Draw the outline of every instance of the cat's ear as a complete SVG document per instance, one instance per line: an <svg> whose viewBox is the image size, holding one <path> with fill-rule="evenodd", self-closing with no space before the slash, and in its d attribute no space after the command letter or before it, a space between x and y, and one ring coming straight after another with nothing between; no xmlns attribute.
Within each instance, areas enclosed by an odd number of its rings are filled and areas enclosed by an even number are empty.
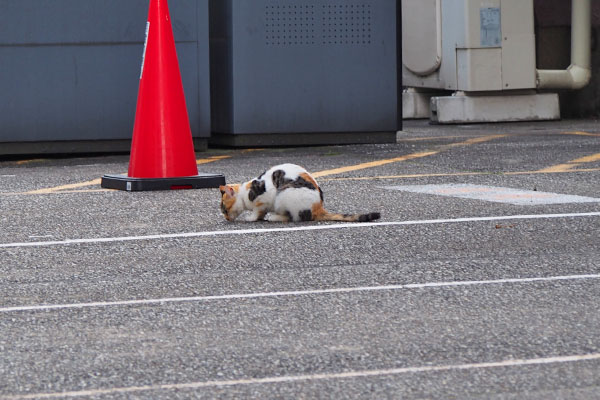
<svg viewBox="0 0 600 400"><path fill-rule="evenodd" d="M235 196L235 192L233 188L231 186L227 185L223 186L222 184L219 188L221 192L221 194L223 194L227 193L229 196L233 197Z"/></svg>

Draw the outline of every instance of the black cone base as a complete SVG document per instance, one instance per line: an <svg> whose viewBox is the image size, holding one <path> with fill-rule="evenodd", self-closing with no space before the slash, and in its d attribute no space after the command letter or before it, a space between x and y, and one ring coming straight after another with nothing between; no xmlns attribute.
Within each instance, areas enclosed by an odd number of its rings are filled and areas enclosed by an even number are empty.
<svg viewBox="0 0 600 400"><path fill-rule="evenodd" d="M217 188L221 185L225 185L225 177L220 174L204 174L195 176L168 178L134 178L123 175L104 175L101 180L101 188L114 189L128 191L145 191L168 190Z"/></svg>

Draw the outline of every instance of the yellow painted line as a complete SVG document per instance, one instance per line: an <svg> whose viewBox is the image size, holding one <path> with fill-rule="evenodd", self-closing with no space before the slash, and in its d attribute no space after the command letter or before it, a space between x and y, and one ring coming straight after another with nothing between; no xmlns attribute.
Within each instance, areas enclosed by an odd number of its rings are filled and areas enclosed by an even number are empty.
<svg viewBox="0 0 600 400"><path fill-rule="evenodd" d="M75 189L71 190L67 189L44 193L8 193L5 195L19 195L40 194L70 194L93 193L98 193L102 192L115 191L111 189L97 188L99 189Z"/></svg>
<svg viewBox="0 0 600 400"><path fill-rule="evenodd" d="M565 163L552 166L539 170L539 172L564 172L568 171L573 170L577 167L583 164L596 162L600 162L600 153L595 154L579 158Z"/></svg>
<svg viewBox="0 0 600 400"><path fill-rule="evenodd" d="M55 193L58 194L67 194L72 193L70 194L89 193L97 193L111 191L115 191L112 189L108 189L101 188L97 189L91 189L71 190L63 190Z"/></svg>
<svg viewBox="0 0 600 400"><path fill-rule="evenodd" d="M600 168L586 168L584 169L573 169L558 171L547 171L543 170L531 171L526 171L510 172L502 173L505 175L512 175L535 174L539 174L562 173L568 173L589 172L593 172L600 171Z"/></svg>
<svg viewBox="0 0 600 400"><path fill-rule="evenodd" d="M595 172L600 171L600 168L591 168L587 169L582 169L563 171L552 172L536 171L521 171L499 172L474 172L452 173L417 174L394 175L378 176L345 177L341 178L329 178L321 179L320 182L335 181L383 180L404 179L416 179L421 178L444 177L476 176L491 175L504 175L508 176L515 175L527 175L542 174L565 173Z"/></svg>
<svg viewBox="0 0 600 400"><path fill-rule="evenodd" d="M380 180L411 179L441 177L481 176L488 175L502 175L506 176L523 175L548 174L561 173L572 173L595 172L600 171L600 168L585 168L587 169L582 169L559 171L519 171L497 172L470 172L448 173L416 174L393 175L375 176L346 177L340 178L328 178L320 179L319 182L342 181ZM58 192L50 192L53 193L67 194L72 193L86 193L103 192L110 191L107 189L88 189L86 190L62 190ZM4 193L1 195L20 195L26 193Z"/></svg>
<svg viewBox="0 0 600 400"><path fill-rule="evenodd" d="M101 185L101 179L99 178L93 180L77 183L58 186L55 187L42 189L19 193L4 193L4 195L17 195L15 194L24 195L38 195L43 194L66 193L72 193L75 189L92 186ZM223 155L221 156L214 156L207 158L203 159L199 159L196 161L198 165L205 164L229 158L232 156L228 155ZM94 191L105 191L106 189L91 190ZM78 190L76 192L88 192L90 191Z"/></svg>
<svg viewBox="0 0 600 400"><path fill-rule="evenodd" d="M404 142L423 141L432 140L453 139L460 139L468 136L460 135L462 136L437 136L427 137L407 138L401 138L397 140L400 142Z"/></svg>
<svg viewBox="0 0 600 400"><path fill-rule="evenodd" d="M591 163L600 161L600 153L598 153L588 156L587 156L571 161L571 163Z"/></svg>
<svg viewBox="0 0 600 400"><path fill-rule="evenodd" d="M560 164L556 165L539 170L539 172L552 173L556 173L569 171L575 167L575 165L571 164Z"/></svg>
<svg viewBox="0 0 600 400"><path fill-rule="evenodd" d="M580 131L571 131L567 132L562 132L562 134L572 135L587 136L596 137L600 137L600 133L592 133Z"/></svg>
<svg viewBox="0 0 600 400"><path fill-rule="evenodd" d="M449 144L442 146L437 150L414 153L390 159L379 160L365 163L322 171L312 174L315 178L332 175L359 170L376 167L392 163L400 162L429 156L437 154L440 152L459 146L466 146L485 142L507 136L508 135L491 135L487 136L479 137L469 139L463 142ZM99 185L101 181L99 178L94 180L80 183L65 185L22 193L27 195L36 194L49 194L62 192L88 186ZM198 165L204 164L233 157L230 155L221 155L197 160ZM257 151L262 149L245 149L241 153Z"/></svg>
<svg viewBox="0 0 600 400"><path fill-rule="evenodd" d="M98 185L101 183L101 179L95 179L93 180L79 183L63 185L55 187L43 189L35 190L27 192L20 193L26 195L49 194L57 192L64 190L76 189L76 188L92 186L93 185Z"/></svg>
<svg viewBox="0 0 600 400"><path fill-rule="evenodd" d="M455 143L443 146L443 149L452 148L461 146L465 146L482 143L501 138L508 136L509 135L503 134L500 134L496 135L491 135L473 138L467 140L463 142Z"/></svg>
<svg viewBox="0 0 600 400"><path fill-rule="evenodd" d="M198 159L197 162L198 165L205 164L220 160L231 158L231 156L229 155L224 155L220 156L213 156L208 158L202 159Z"/></svg>
<svg viewBox="0 0 600 400"><path fill-rule="evenodd" d="M33 163L37 163L47 161L47 159L30 159L28 160L22 160L16 161L16 165L23 165Z"/></svg>
<svg viewBox="0 0 600 400"><path fill-rule="evenodd" d="M387 159L364 163L343 167L317 172L312 174L315 178L332 175L359 170L376 167L392 163L404 161L428 156L438 154L440 151L430 151L428 152L424 152L414 153L399 157L390 159Z"/></svg>
<svg viewBox="0 0 600 400"><path fill-rule="evenodd" d="M455 147L472 145L504 137L507 135L489 135L487 136L473 138L462 142L441 146L439 150L435 150L415 153L410 154L390 159L386 159L337 168L318 172L311 174L316 178L360 170L370 168L377 167L388 164L426 157L440 153L441 151L445 151Z"/></svg>
<svg viewBox="0 0 600 400"><path fill-rule="evenodd" d="M365 180L371 180L375 179L379 180L398 179L422 178L439 177L469 176L484 175L493 175L493 173L483 172L469 173L471 172L465 172L463 173L445 173L423 174L413 174L395 175L373 176L350 177L338 178L327 178L320 180L321 182L326 181L342 181Z"/></svg>

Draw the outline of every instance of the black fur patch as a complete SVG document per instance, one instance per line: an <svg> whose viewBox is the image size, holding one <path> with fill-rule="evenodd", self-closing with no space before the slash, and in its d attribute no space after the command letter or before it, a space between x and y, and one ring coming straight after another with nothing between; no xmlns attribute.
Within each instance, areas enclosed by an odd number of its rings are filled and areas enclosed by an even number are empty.
<svg viewBox="0 0 600 400"><path fill-rule="evenodd" d="M272 180L274 185L278 190L288 182L290 182L290 180L289 179L285 179L285 172L282 170L275 170L272 175Z"/></svg>
<svg viewBox="0 0 600 400"><path fill-rule="evenodd" d="M311 210L304 210L300 212L299 211L299 215L300 221L311 221L312 219L312 214Z"/></svg>
<svg viewBox="0 0 600 400"><path fill-rule="evenodd" d="M248 197L250 201L253 201L258 197L263 194L266 190L265 183L264 181L260 181L256 179L252 181L250 191L249 189Z"/></svg>
<svg viewBox="0 0 600 400"><path fill-rule="evenodd" d="M279 186L278 189L280 191L291 188L307 188L311 190L315 190L317 189L313 183L304 179L305 178L299 177L297 179L293 181L288 179L285 179L283 185Z"/></svg>
<svg viewBox="0 0 600 400"><path fill-rule="evenodd" d="M371 213L365 214L360 215L358 221L361 222L367 222L379 219L381 217L380 213L376 212L375 213Z"/></svg>
<svg viewBox="0 0 600 400"><path fill-rule="evenodd" d="M288 220L288 221L292 221L293 219L293 218L290 212L288 211L287 210L285 215L287 216Z"/></svg>
<svg viewBox="0 0 600 400"><path fill-rule="evenodd" d="M282 170L275 170L272 175L272 180L274 185L279 191L284 190L290 188L307 188L312 190L316 190L317 188L312 182L308 181L301 177L299 177L295 180L285 178L285 172ZM321 199L323 198L322 193L319 188Z"/></svg>
<svg viewBox="0 0 600 400"><path fill-rule="evenodd" d="M321 202L325 201L324 200L323 192L319 186L318 190L319 190Z"/></svg>
<svg viewBox="0 0 600 400"><path fill-rule="evenodd" d="M296 180L291 183L292 187L301 188L307 188L312 190L316 190L317 189L313 183L304 179L305 178L299 177Z"/></svg>

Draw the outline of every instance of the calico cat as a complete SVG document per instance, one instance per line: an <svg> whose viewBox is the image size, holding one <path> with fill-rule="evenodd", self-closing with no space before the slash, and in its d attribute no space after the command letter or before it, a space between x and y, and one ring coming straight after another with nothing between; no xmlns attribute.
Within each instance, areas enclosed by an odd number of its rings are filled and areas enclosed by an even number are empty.
<svg viewBox="0 0 600 400"><path fill-rule="evenodd" d="M258 177L242 184L220 186L221 196L221 210L228 221L233 221L243 212L247 210L251 213L245 216L246 222L261 220L285 222L294 221L332 221L365 222L376 220L380 218L380 213L354 214L340 214L327 212L323 206L323 193L315 180L303 167L293 164L281 164L271 168Z"/></svg>

